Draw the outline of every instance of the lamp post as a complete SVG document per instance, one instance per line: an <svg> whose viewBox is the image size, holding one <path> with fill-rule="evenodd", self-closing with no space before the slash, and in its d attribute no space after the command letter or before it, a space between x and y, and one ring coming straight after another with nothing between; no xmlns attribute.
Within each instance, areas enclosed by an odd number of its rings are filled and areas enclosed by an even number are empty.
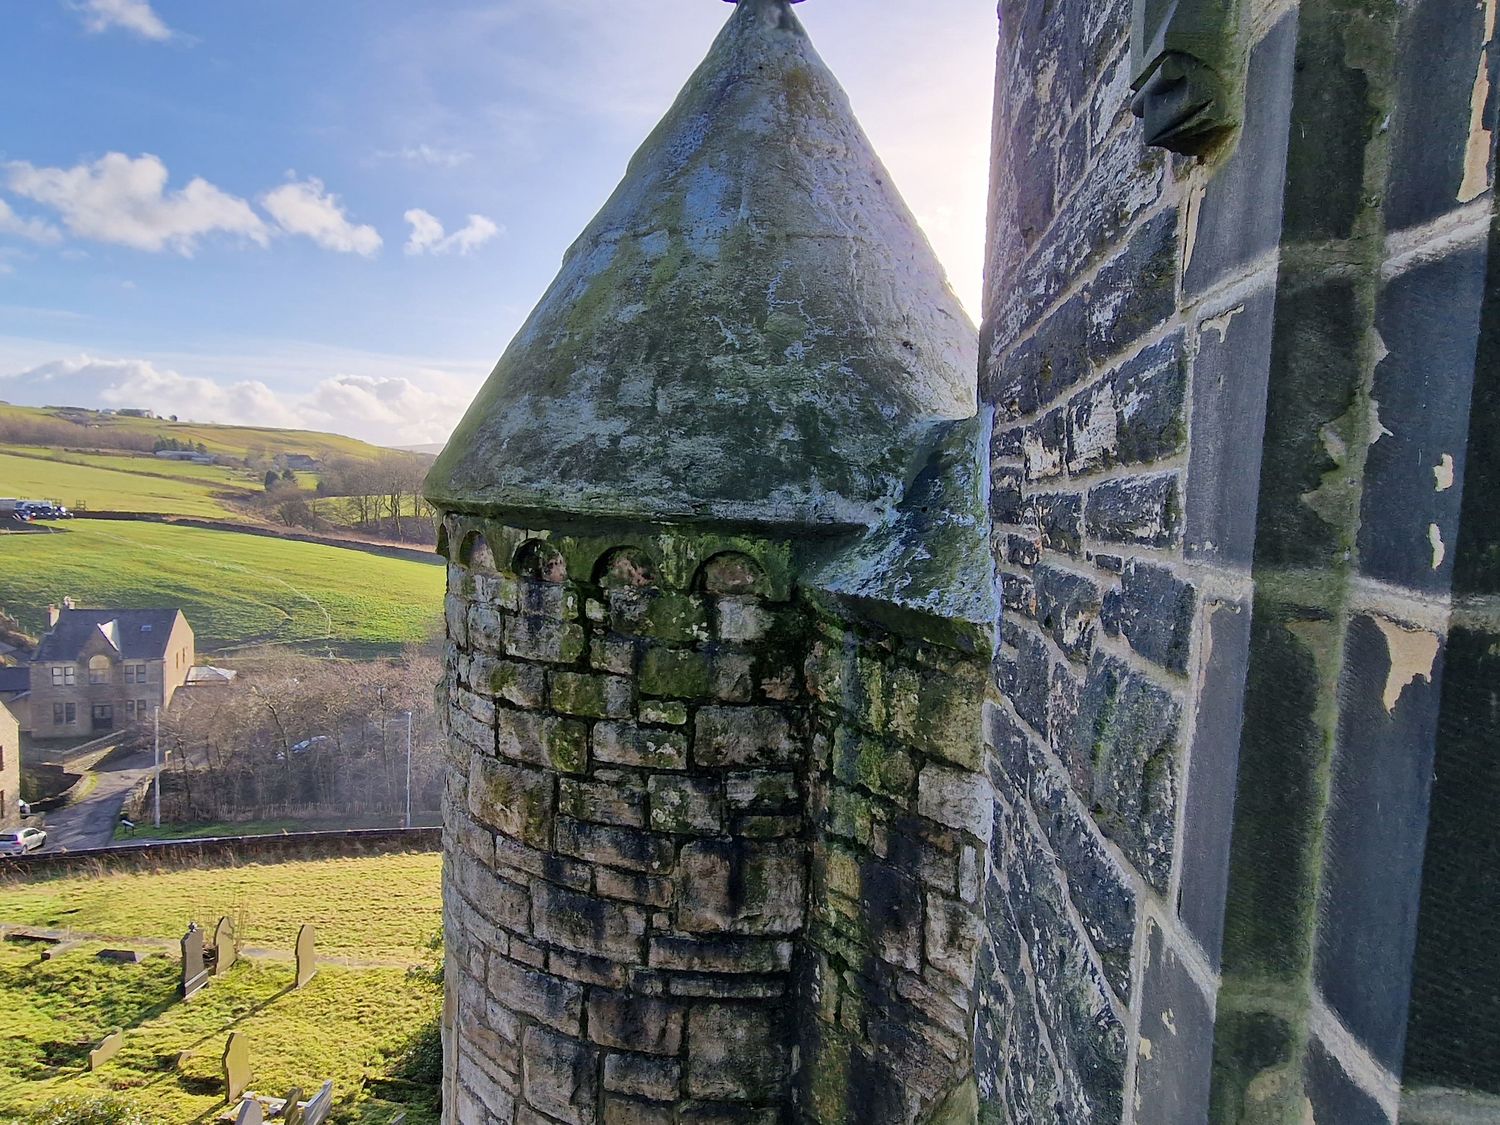
<svg viewBox="0 0 1500 1125"><path fill-rule="evenodd" d="M412 728L413 718L411 709L405 712L406 718L406 798L405 821L404 826L409 829L412 825L411 769L412 765Z"/></svg>
<svg viewBox="0 0 1500 1125"><path fill-rule="evenodd" d="M153 817L154 827L159 829L161 824L161 805L160 782L161 767L160 744L160 707L156 706L153 711L154 727L154 736L153 740L154 750L153 809Z"/></svg>

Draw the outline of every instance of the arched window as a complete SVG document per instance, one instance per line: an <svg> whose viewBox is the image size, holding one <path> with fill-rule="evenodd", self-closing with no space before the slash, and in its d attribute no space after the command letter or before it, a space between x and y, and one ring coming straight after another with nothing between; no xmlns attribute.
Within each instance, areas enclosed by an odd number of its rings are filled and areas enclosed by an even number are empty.
<svg viewBox="0 0 1500 1125"><path fill-rule="evenodd" d="M108 656L101 654L89 658L88 665L89 683L94 684L108 684L111 680L111 662Z"/></svg>

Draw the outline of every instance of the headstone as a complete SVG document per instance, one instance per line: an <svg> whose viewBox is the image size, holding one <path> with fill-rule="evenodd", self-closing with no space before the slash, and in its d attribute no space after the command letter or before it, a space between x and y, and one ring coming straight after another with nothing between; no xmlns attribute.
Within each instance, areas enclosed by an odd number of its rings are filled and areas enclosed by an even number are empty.
<svg viewBox="0 0 1500 1125"><path fill-rule="evenodd" d="M215 957L213 975L220 976L226 974L237 958L238 950L234 924L231 918L224 916L219 920L214 937Z"/></svg>
<svg viewBox="0 0 1500 1125"><path fill-rule="evenodd" d="M315 929L311 924L304 924L300 928L296 942L296 989L302 988L313 978L316 972Z"/></svg>
<svg viewBox="0 0 1500 1125"><path fill-rule="evenodd" d="M259 1101L253 1097L245 1100L241 1105L235 1120L236 1125L264 1125L264 1111Z"/></svg>
<svg viewBox="0 0 1500 1125"><path fill-rule="evenodd" d="M195 923L191 923L181 942L182 956L181 994L184 999L189 998L205 985L209 977L204 962L204 947L203 932Z"/></svg>
<svg viewBox="0 0 1500 1125"><path fill-rule="evenodd" d="M303 1093L300 1087L294 1087L286 1096L282 1112L283 1120L286 1125L304 1125L304 1110L302 1104Z"/></svg>
<svg viewBox="0 0 1500 1125"><path fill-rule="evenodd" d="M99 960L122 963L141 963L151 954L137 950L117 949L102 949L96 955Z"/></svg>
<svg viewBox="0 0 1500 1125"><path fill-rule="evenodd" d="M324 1083L317 1095L306 1104L303 1110L302 1125L323 1125L330 1118L333 1107L333 1084L330 1079Z"/></svg>
<svg viewBox="0 0 1500 1125"><path fill-rule="evenodd" d="M226 1088L226 1102L231 1105L238 1101L250 1083L251 1075L247 1035L240 1032L232 1032L227 1039L222 1059Z"/></svg>
<svg viewBox="0 0 1500 1125"><path fill-rule="evenodd" d="M96 1070L115 1056L124 1044L123 1030L118 1028L107 1035L98 1046L89 1052L88 1059L88 1069L92 1071Z"/></svg>

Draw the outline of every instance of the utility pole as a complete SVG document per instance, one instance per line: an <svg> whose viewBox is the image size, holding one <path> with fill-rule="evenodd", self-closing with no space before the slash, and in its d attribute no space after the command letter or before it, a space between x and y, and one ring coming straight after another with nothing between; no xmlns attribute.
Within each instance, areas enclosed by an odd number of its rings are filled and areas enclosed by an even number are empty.
<svg viewBox="0 0 1500 1125"><path fill-rule="evenodd" d="M154 770L153 793L153 812L154 826L159 829L161 824L161 802L160 785L161 767L160 744L160 706L154 708Z"/></svg>
<svg viewBox="0 0 1500 1125"><path fill-rule="evenodd" d="M406 737L406 804L405 827L408 828L412 827L411 771L412 763L412 710L407 710L405 714L407 726Z"/></svg>

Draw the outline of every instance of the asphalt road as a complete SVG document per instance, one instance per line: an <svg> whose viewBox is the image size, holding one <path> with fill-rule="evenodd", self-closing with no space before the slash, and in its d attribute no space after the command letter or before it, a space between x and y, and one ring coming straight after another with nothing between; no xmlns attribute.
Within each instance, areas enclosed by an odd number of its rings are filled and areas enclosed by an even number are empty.
<svg viewBox="0 0 1500 1125"><path fill-rule="evenodd" d="M46 852L68 851L111 846L114 832L126 795L133 786L152 772L152 758L150 753L140 753L116 762L100 763L94 770L100 780L91 794L83 800L47 815L43 826L48 835Z"/></svg>

